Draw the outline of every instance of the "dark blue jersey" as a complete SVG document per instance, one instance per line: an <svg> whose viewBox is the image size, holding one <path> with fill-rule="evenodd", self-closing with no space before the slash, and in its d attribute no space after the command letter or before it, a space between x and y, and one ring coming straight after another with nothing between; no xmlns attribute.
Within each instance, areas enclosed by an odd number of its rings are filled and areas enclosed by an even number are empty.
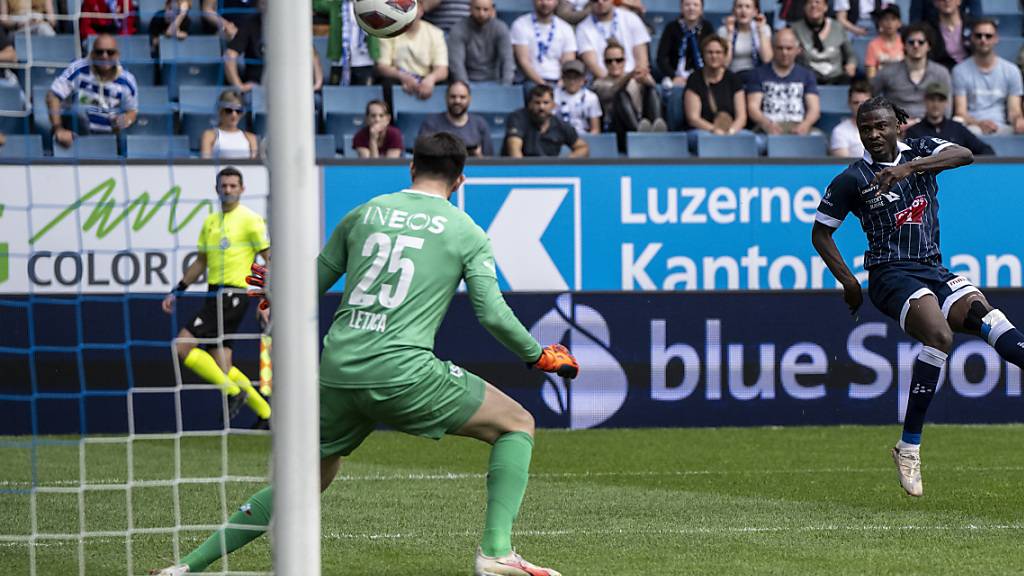
<svg viewBox="0 0 1024 576"><path fill-rule="evenodd" d="M894 163L874 162L867 151L862 159L853 163L831 182L818 208L816 221L833 228L838 228L849 213L853 213L860 221L869 243L864 260L864 269L895 261L940 262L937 184L935 173L915 173L895 183L886 194L880 194L877 185L872 183L877 173L888 167L909 162L916 158L930 156L953 144L937 138L922 138L898 142L898 155Z"/></svg>

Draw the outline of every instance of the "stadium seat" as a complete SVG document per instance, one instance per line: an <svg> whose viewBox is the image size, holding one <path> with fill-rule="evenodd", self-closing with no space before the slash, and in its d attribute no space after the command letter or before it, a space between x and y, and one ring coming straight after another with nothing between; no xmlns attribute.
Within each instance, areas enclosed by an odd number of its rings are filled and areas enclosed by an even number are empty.
<svg viewBox="0 0 1024 576"><path fill-rule="evenodd" d="M118 159L118 149L117 138L113 135L98 135L76 136L73 145L67 148L54 143L53 154L55 158L96 159Z"/></svg>
<svg viewBox="0 0 1024 576"><path fill-rule="evenodd" d="M1001 157L1005 157L1024 158L1024 137L1020 136L981 136L980 138L995 150L996 156Z"/></svg>
<svg viewBox="0 0 1024 576"><path fill-rule="evenodd" d="M768 135L767 140L767 157L786 158L818 158L827 156L827 138L822 135L808 135L804 136L794 135Z"/></svg>
<svg viewBox="0 0 1024 576"><path fill-rule="evenodd" d="M18 61L24 63L29 62L35 65L46 64L58 66L62 69L80 56L77 38L73 35L59 35L50 37L20 33L14 35L16 52L18 57Z"/></svg>
<svg viewBox="0 0 1024 576"><path fill-rule="evenodd" d="M710 22L715 30L721 25L725 17L731 14L733 2L732 0L707 0L704 4L704 18ZM676 16L678 16L678 8L679 4L677 1L676 6Z"/></svg>
<svg viewBox="0 0 1024 576"><path fill-rule="evenodd" d="M52 140L48 137L52 130L46 99L50 89L46 86L34 86L32 90L32 117L36 133L47 135L42 144L47 154L52 152L51 146ZM77 132L79 127L79 120L73 105L63 108L61 114L63 126Z"/></svg>
<svg viewBox="0 0 1024 576"><path fill-rule="evenodd" d="M645 18L660 37L660 33L666 25L679 17L679 10L680 4L678 0L648 0L644 2L645 10ZM652 41L652 49L655 53L657 49L657 44Z"/></svg>
<svg viewBox="0 0 1024 576"><path fill-rule="evenodd" d="M619 156L617 141L617 135L613 133L603 133L599 134L580 134L581 138L586 141L589 147L589 158L618 158Z"/></svg>
<svg viewBox="0 0 1024 576"><path fill-rule="evenodd" d="M174 112L174 106L169 100L166 86L143 86L138 87L139 108L136 123L131 129L131 133L138 135L170 135L175 133Z"/></svg>
<svg viewBox="0 0 1024 576"><path fill-rule="evenodd" d="M718 135L699 133L697 139L697 156L703 158L750 158L759 156L757 143L754 134Z"/></svg>
<svg viewBox="0 0 1024 576"><path fill-rule="evenodd" d="M0 131L9 134L30 133L31 117L31 108L28 104L21 89L16 86L0 86Z"/></svg>
<svg viewBox="0 0 1024 576"><path fill-rule="evenodd" d="M511 27L514 20L523 14L529 13L533 11L533 4L532 0L501 0L500 6L495 2L495 6L497 9L497 17L503 21Z"/></svg>
<svg viewBox="0 0 1024 576"><path fill-rule="evenodd" d="M250 98L252 118L252 124L247 123L251 130L259 136L264 136L267 132L267 102L266 89L262 86L257 86L249 93ZM314 130L319 132L321 107L314 106Z"/></svg>
<svg viewBox="0 0 1024 576"><path fill-rule="evenodd" d="M184 135L163 136L151 135L137 135L129 134L126 138L126 157L130 159L174 159L189 158L191 154L188 137Z"/></svg>
<svg viewBox="0 0 1024 576"><path fill-rule="evenodd" d="M688 134L679 132L643 132L628 132L627 137L627 154L629 158L682 158L689 157Z"/></svg>
<svg viewBox="0 0 1024 576"><path fill-rule="evenodd" d="M345 134L342 138L340 152L345 156L350 158L354 158L359 157L353 147L353 134Z"/></svg>
<svg viewBox="0 0 1024 576"><path fill-rule="evenodd" d="M472 85L470 113L484 117L493 133L504 131L506 118L511 112L524 106L522 86L506 86L498 84L488 83Z"/></svg>
<svg viewBox="0 0 1024 576"><path fill-rule="evenodd" d="M429 100L425 100L409 95L398 89L393 92L394 117L393 122L402 132L405 139L406 148L411 148L419 132L419 128L426 116L445 111L446 107L444 89L435 89Z"/></svg>
<svg viewBox="0 0 1024 576"><path fill-rule="evenodd" d="M220 86L223 75L223 63L220 38L216 36L192 36L182 41L162 36L160 40L160 67L162 80L168 85L172 98L178 97L179 86L189 85L208 86Z"/></svg>
<svg viewBox="0 0 1024 576"><path fill-rule="evenodd" d="M316 159L334 159L337 154L335 139L332 134L319 134L315 136L315 151Z"/></svg>
<svg viewBox="0 0 1024 576"><path fill-rule="evenodd" d="M856 56L858 69L863 71L865 68L865 57L868 43L876 36L872 33L864 37L854 36L852 40L852 45L855 56Z"/></svg>
<svg viewBox="0 0 1024 576"><path fill-rule="evenodd" d="M42 141L42 136L38 134L21 134L17 135L9 135L4 145L0 147L0 160L17 160L19 161L41 159L44 155Z"/></svg>
<svg viewBox="0 0 1024 576"><path fill-rule="evenodd" d="M323 105L325 116L326 132L333 135L337 144L343 144L345 135L351 136L363 127L366 103L371 100L384 98L381 86L325 86L323 90ZM346 149L345 154L350 155Z"/></svg>
<svg viewBox="0 0 1024 576"><path fill-rule="evenodd" d="M826 86L818 85L821 108L821 117L816 124L817 127L827 134L846 117L850 115L848 103L848 92L849 88L846 86Z"/></svg>
<svg viewBox="0 0 1024 576"><path fill-rule="evenodd" d="M1009 35L1005 36L1000 36L999 42L995 48L998 55L1016 65L1019 52L1024 44L1024 37L1014 35L1012 36ZM1016 29L1019 33L1021 25L1019 20L1016 25Z"/></svg>
<svg viewBox="0 0 1024 576"><path fill-rule="evenodd" d="M504 133L498 134L494 134L492 133L491 137L492 143L492 147L493 153L495 157L500 157L504 155L504 147L505 135Z"/></svg>
<svg viewBox="0 0 1024 576"><path fill-rule="evenodd" d="M982 12L986 17L990 17L996 20L999 25L1000 37L1000 43L1008 37L1018 36L1022 33L1022 20L1024 17L1018 0L982 0ZM1016 53L1013 58L1009 58L1012 62L1016 62Z"/></svg>
<svg viewBox="0 0 1024 576"><path fill-rule="evenodd" d="M216 86L196 86L186 85L181 87L179 98L179 111L181 122L181 131L188 136L191 149L198 151L202 132L216 124L216 109L219 96L224 88Z"/></svg>

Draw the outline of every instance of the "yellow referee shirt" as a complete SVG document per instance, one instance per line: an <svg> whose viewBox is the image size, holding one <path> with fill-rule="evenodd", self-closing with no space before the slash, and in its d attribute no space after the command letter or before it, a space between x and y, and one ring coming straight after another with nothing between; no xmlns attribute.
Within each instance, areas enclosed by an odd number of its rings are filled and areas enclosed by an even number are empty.
<svg viewBox="0 0 1024 576"><path fill-rule="evenodd" d="M246 288L245 279L257 254L270 247L265 221L261 216L243 205L239 204L228 213L219 212L209 215L204 222L198 241L198 250L207 256L207 282L212 285L219 285Z"/></svg>

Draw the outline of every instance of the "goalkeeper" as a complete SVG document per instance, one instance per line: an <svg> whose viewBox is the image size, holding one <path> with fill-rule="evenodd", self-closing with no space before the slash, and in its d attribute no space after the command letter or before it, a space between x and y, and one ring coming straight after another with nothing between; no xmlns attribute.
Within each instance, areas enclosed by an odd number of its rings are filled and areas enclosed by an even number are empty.
<svg viewBox="0 0 1024 576"><path fill-rule="evenodd" d="M433 356L434 337L461 279L465 279L473 308L481 324L506 347L531 367L572 378L578 373L577 362L561 344L542 349L508 307L499 291L490 243L482 229L447 200L462 184L466 150L460 140L444 132L417 140L411 170L411 188L375 198L348 213L334 231L317 260L319 290L323 294L345 274L345 293L324 342L320 370L320 419L321 489L326 490L338 472L341 458L349 455L382 423L406 433L436 439L448 434L472 437L493 445L487 476L487 504L483 536L476 554L475 575L560 576L557 571L532 565L512 550L511 531L525 492L534 441L534 418L521 405L471 372ZM229 524L186 557L181 565L162 570L161 575L174 576L201 571L213 562L259 536L270 520L272 496L269 486L255 495L229 519ZM262 281L257 266L255 283Z"/></svg>
<svg viewBox="0 0 1024 576"><path fill-rule="evenodd" d="M173 312L177 296L205 272L209 288L209 295L199 313L179 333L176 342L178 357L183 359L183 364L205 380L221 389L229 397L231 415L238 409L242 400L264 421L270 418L271 409L268 403L253 387L249 379L232 362L232 340L226 339L214 345L196 345L194 338L216 338L224 334L236 333L249 305L245 277L258 254L269 261L270 251L265 222L261 216L239 203L244 189L242 172L233 167L226 167L217 174L216 187L222 210L209 215L204 222L198 241L198 254L176 287L162 302L162 308L168 315Z"/></svg>

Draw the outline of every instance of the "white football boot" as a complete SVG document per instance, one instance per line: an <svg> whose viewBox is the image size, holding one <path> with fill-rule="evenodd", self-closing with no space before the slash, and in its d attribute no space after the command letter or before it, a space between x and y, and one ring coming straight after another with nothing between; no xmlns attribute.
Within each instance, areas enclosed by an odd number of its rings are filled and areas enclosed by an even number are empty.
<svg viewBox="0 0 1024 576"><path fill-rule="evenodd" d="M171 566L159 571L154 571L150 572L151 576L184 576L191 573L188 565Z"/></svg>
<svg viewBox="0 0 1024 576"><path fill-rule="evenodd" d="M920 454L919 450L901 449L894 447L891 452L892 457L896 465L900 484L909 496L921 497L923 493L923 483L920 470Z"/></svg>
<svg viewBox="0 0 1024 576"><path fill-rule="evenodd" d="M513 550L507 555L495 558L485 556L478 547L475 562L475 576L561 576L561 573L553 569L540 567L528 562Z"/></svg>

